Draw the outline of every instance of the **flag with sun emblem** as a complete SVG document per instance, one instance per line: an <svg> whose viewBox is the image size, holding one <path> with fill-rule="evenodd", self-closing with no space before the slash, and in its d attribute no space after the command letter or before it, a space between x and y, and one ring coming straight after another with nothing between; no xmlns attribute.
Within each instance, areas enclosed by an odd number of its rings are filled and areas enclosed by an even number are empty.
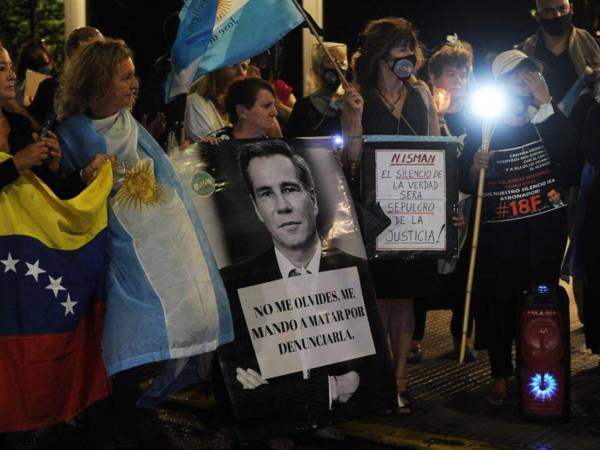
<svg viewBox="0 0 600 450"><path fill-rule="evenodd" d="M167 102L178 94L187 93L194 81L204 74L229 65L237 63L261 53L270 47L303 22L303 17L291 0L187 0L179 15L180 23L176 39L171 51L172 70L167 81L166 90Z"/></svg>
<svg viewBox="0 0 600 450"><path fill-rule="evenodd" d="M13 183L0 190L0 311L0 432L29 430L52 425L73 417L94 402L108 395L110 388L102 356L101 341L105 308L104 279L106 270L107 199L112 183L110 167L105 166L95 181L77 197L69 200L59 200L48 187L29 171ZM10 157L0 152L0 161Z"/></svg>
<svg viewBox="0 0 600 450"><path fill-rule="evenodd" d="M114 183L109 202L109 235L107 250L109 260L107 272L107 309L103 339L103 350L107 371L111 374L150 362L190 357L215 350L218 346L233 339L232 324L226 292L201 221L186 191L162 149L126 109L116 115L93 121L86 116L74 116L65 120L58 129L63 157L61 163L67 172L86 165L96 153L105 153L115 157Z"/></svg>

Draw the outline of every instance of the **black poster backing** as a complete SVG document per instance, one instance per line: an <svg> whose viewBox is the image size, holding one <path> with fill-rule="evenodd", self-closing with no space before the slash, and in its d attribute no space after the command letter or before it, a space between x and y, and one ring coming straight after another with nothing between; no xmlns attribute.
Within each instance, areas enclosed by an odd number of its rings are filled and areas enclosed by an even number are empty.
<svg viewBox="0 0 600 450"><path fill-rule="evenodd" d="M420 136L365 136L361 164L361 202L363 207L371 211L376 210L378 205L392 222L375 240L366 244L368 258L404 259L458 258L458 234L451 218L457 214L458 202L458 176L457 153L459 141L455 138Z"/></svg>
<svg viewBox="0 0 600 450"><path fill-rule="evenodd" d="M299 173L284 180L285 166L278 169L267 164L273 157L261 157L248 171L260 189L253 200L238 166L239 147L249 141L227 141L218 146L195 146L176 156L173 163L200 215L227 290L235 332L234 342L218 347L220 371L217 395L220 410L229 412L241 442L251 442L350 419L390 406L394 399L395 387L385 339L382 332L361 235L349 190L339 164L339 154L333 139L312 138L286 141L307 166L315 185L310 189L298 185ZM279 256L274 250L274 244L298 233L308 214L314 214L321 248L320 263L315 271L285 278ZM263 375L266 382L253 386L249 376L254 372ZM270 167L269 171L256 172L257 164ZM370 349L362 350L364 342L370 343ZM302 193L311 190L310 200ZM277 207L268 210L266 202ZM303 216L299 215L302 204L305 212Z"/></svg>

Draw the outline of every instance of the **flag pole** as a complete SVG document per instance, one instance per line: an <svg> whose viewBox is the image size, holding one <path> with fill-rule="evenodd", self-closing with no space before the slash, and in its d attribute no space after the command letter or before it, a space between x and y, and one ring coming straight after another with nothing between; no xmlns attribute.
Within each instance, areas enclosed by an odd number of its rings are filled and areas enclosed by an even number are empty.
<svg viewBox="0 0 600 450"><path fill-rule="evenodd" d="M297 0L292 0L292 1L300 13L304 18L311 31L317 42L322 49L325 55L332 64L334 69L338 75L344 89L347 89L350 85L345 76L338 63L332 56L329 51L325 46L322 39L319 35L307 13Z"/></svg>
<svg viewBox="0 0 600 450"><path fill-rule="evenodd" d="M475 217L473 228L473 234L468 274L466 289L465 301L461 340L460 344L459 363L463 364L465 356L472 293L479 237L485 174L486 168L479 168L476 202ZM489 150L491 134L491 120L484 120L482 127L482 152L487 154Z"/></svg>

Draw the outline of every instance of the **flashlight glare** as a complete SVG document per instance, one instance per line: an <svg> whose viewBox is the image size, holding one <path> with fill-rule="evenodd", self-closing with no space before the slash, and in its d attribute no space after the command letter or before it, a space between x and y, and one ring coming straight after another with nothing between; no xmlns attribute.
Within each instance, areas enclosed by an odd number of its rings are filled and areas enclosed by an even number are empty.
<svg viewBox="0 0 600 450"><path fill-rule="evenodd" d="M343 140L342 136L338 135L335 135L333 139L334 141L334 145L339 146L341 147L343 144Z"/></svg>
<svg viewBox="0 0 600 450"><path fill-rule="evenodd" d="M475 91L471 98L471 109L475 115L488 119L495 118L501 114L505 107L505 98L501 90L492 86L488 86Z"/></svg>

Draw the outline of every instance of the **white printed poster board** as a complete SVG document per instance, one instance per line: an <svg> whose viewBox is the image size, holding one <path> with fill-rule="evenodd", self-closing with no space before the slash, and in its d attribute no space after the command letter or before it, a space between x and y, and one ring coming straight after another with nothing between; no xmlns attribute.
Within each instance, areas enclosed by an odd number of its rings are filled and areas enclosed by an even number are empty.
<svg viewBox="0 0 600 450"><path fill-rule="evenodd" d="M446 183L445 154L443 150L379 150L375 150L376 168L376 199L393 223L377 237L376 250L381 251L416 251L429 250L446 251Z"/></svg>
<svg viewBox="0 0 600 450"><path fill-rule="evenodd" d="M240 300L261 373L265 379L313 369L374 354L375 350L364 303L359 277L355 266L305 276L273 281L240 289Z"/></svg>
<svg viewBox="0 0 600 450"><path fill-rule="evenodd" d="M390 225L377 236L370 256L385 257L437 258L454 256L457 252L457 242L456 231L451 218L455 213L458 194L457 187L456 143L454 139L423 137L414 137L406 141L399 137L380 136L373 142L366 142L363 157L362 184L361 195L366 204L378 204L391 221Z"/></svg>

